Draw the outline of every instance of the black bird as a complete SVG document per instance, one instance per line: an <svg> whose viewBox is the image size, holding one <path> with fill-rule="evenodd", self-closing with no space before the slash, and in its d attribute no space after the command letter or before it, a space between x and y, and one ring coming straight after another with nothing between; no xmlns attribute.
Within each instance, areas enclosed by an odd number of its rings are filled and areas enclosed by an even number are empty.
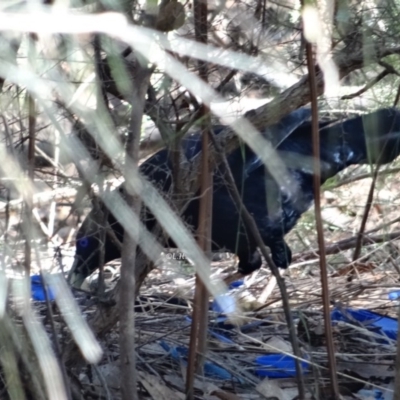
<svg viewBox="0 0 400 400"><path fill-rule="evenodd" d="M270 132L282 139L276 149L286 166L289 174L296 187L289 190L276 182L262 162L247 145L240 147L227 157L236 183L245 205L254 218L264 242L270 249L272 258L278 267L285 268L291 263L291 251L284 239L285 234L293 228L302 214L313 204L313 193L312 134L309 109L304 108L291 113L279 123L269 128ZM340 122L321 122L319 126L321 171L321 184L348 166L355 164L384 164L393 161L400 153L400 112L392 107ZM247 235L238 210L232 200L223 178L223 172L218 167L214 173L212 231L213 251L225 248L239 257L238 271L244 275L249 274L261 267L262 261L261 256L253 239ZM82 225L77 235L75 260L70 280L73 285L80 286L85 278L99 267L99 261L101 246L94 211L92 211ZM140 168L143 174L165 192L171 187L171 162L168 150L164 149L148 159ZM189 202L182 216L187 223L195 229L198 224L199 200L197 196ZM183 151L190 161L201 149L201 141L197 134L183 140ZM104 256L105 263L120 257L120 251L107 236L105 243ZM121 243L123 238L123 228L110 212L107 220ZM155 218L146 210L146 227L150 230L155 226ZM217 135L224 127L218 126L213 128ZM176 247L171 240L165 246ZM123 191L123 185L116 190Z"/></svg>

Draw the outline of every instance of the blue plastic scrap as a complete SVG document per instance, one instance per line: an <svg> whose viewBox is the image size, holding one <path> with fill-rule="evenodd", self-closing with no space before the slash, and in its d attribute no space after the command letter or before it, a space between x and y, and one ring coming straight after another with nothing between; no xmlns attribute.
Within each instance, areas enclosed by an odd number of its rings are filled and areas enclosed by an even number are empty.
<svg viewBox="0 0 400 400"><path fill-rule="evenodd" d="M256 375L264 377L275 378L284 378L293 377L296 375L296 371L295 360L293 356L278 353L268 355L255 358L255 363L262 366L262 368L257 368L255 371ZM303 359L300 363L302 368L302 373L306 375L309 371L309 363Z"/></svg>
<svg viewBox="0 0 400 400"><path fill-rule="evenodd" d="M331 317L332 321L342 321L353 324L357 321L361 324L366 328L378 334L396 341L398 329L398 323L396 319L384 316L380 314L368 310L360 309L358 310L347 308L342 309L336 308L331 312Z"/></svg>
<svg viewBox="0 0 400 400"><path fill-rule="evenodd" d="M400 298L400 291L393 291L388 293L388 299L394 301L392 300L396 300Z"/></svg>
<svg viewBox="0 0 400 400"><path fill-rule="evenodd" d="M231 313L236 311L236 301L235 297L229 294L225 294L217 296L212 303L211 310L220 313ZM229 291L232 291L244 285L244 280L239 280L232 282L229 286Z"/></svg>
<svg viewBox="0 0 400 400"><path fill-rule="evenodd" d="M31 278L31 291L32 299L36 301L45 301L45 296L43 284L42 280L41 275L32 275ZM47 293L48 293L49 300L54 300L55 298L53 291L48 287Z"/></svg>
<svg viewBox="0 0 400 400"><path fill-rule="evenodd" d="M229 286L229 290L235 289L240 287L244 285L244 280L239 280L232 282Z"/></svg>
<svg viewBox="0 0 400 400"><path fill-rule="evenodd" d="M281 354L271 354L258 357L253 362L258 366L254 368L255 374L262 377L281 378L292 377L296 375L296 368L293 356ZM214 323L209 326L208 333L222 342L229 344L237 344L229 337L234 327L226 316L221 315L214 320ZM235 297L229 294L224 294L216 298L211 306L211 310L221 314L235 312ZM205 362L204 367L204 372L206 376L212 377L225 380L234 378L228 371L210 362ZM187 348L181 346L171 347L164 341L159 341L161 347L171 355L171 357L177 361L186 363L188 352ZM258 327L268 322L268 320L261 320L249 323L241 327L242 331L248 331ZM302 372L305 374L309 372L309 363L305 360L301 362ZM230 289L233 290L243 285L243 281L236 281L230 285ZM191 318L187 316L186 320L191 323Z"/></svg>
<svg viewBox="0 0 400 400"><path fill-rule="evenodd" d="M230 344L234 345L235 343L234 341L224 335L219 333L212 330L209 330L210 335L222 342L228 344Z"/></svg>

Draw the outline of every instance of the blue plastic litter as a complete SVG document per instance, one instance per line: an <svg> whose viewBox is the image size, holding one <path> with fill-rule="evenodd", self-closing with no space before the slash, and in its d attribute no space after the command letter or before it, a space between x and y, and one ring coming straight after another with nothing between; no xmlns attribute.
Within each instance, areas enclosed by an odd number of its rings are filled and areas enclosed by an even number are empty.
<svg viewBox="0 0 400 400"><path fill-rule="evenodd" d="M236 308L236 301L234 296L232 296L228 293L229 294L218 295L213 301L211 306L211 310L220 313L228 313L235 312ZM244 280L238 280L233 282L229 286L229 292L240 287L244 285Z"/></svg>
<svg viewBox="0 0 400 400"><path fill-rule="evenodd" d="M282 378L293 377L296 375L295 360L293 356L277 353L258 357L255 360L256 364L263 366L263 368L256 368L255 373L259 376L273 378ZM309 363L306 361L300 361L301 365L303 374L307 374L309 371Z"/></svg>
<svg viewBox="0 0 400 400"><path fill-rule="evenodd" d="M357 321L370 330L375 332L380 335L385 336L395 341L397 337L398 328L398 324L397 320L371 311L362 309L358 310L348 308L342 309L335 308L331 313L331 317L332 321L342 321L354 324L355 321Z"/></svg>
<svg viewBox="0 0 400 400"><path fill-rule="evenodd" d="M36 301L45 301L45 296L43 284L41 277L41 275L32 275L31 278L31 291L32 299ZM47 292L48 294L49 300L54 300L55 298L54 294L50 288L49 287Z"/></svg>
<svg viewBox="0 0 400 400"><path fill-rule="evenodd" d="M254 369L255 374L262 377L279 378L291 377L295 376L295 363L292 356L281 354L269 354L271 355L261 356L255 359L254 362L262 367ZM228 323L227 317L223 316L216 318L215 323L218 328L208 329L209 334L221 341L228 344L236 344L233 340L226 336L233 327L233 325ZM218 366L207 361L204 366L204 372L206 376L215 377L221 379L233 379L230 373ZM188 352L187 348L181 346L175 347L171 347L164 341L159 341L160 344L175 360L186 363L186 359ZM304 374L309 372L309 365L307 361L301 361L302 371ZM251 323L252 327L257 324L260 325L267 321L256 321L256 323ZM192 321L190 317L186 316L185 319L191 323ZM219 330L223 332L224 334L220 333Z"/></svg>
<svg viewBox="0 0 400 400"><path fill-rule="evenodd" d="M244 282L244 280L238 280L233 282L228 286L229 290L235 289L240 287L243 286Z"/></svg>
<svg viewBox="0 0 400 400"><path fill-rule="evenodd" d="M214 331L210 330L209 331L210 335L222 342L228 344L235 344L235 342L229 338L224 335Z"/></svg>
<svg viewBox="0 0 400 400"><path fill-rule="evenodd" d="M205 376L209 377L216 378L223 380L233 380L231 379L237 380L233 375L223 368L218 366L211 362L207 361L204 364L204 372ZM183 346L169 346L165 341L161 340L159 343L162 348L171 355L173 359L179 362L183 362L186 366L186 361L188 354L188 349Z"/></svg>
<svg viewBox="0 0 400 400"><path fill-rule="evenodd" d="M396 299L400 298L400 291L392 291L394 292L389 292L388 297L388 299L393 301L394 300L398 300Z"/></svg>

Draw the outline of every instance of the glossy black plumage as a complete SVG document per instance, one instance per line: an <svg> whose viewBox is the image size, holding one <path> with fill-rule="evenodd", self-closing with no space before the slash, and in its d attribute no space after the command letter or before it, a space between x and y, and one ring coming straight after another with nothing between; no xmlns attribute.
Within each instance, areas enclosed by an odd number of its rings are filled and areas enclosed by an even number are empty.
<svg viewBox="0 0 400 400"><path fill-rule="evenodd" d="M284 235L294 227L300 217L311 205L313 201L312 137L311 130L310 113L308 109L300 109L287 116L279 123L269 128L270 132L282 139L277 147L278 152L285 164L292 179L296 184L289 188L277 184L259 158L246 146L237 149L228 158L236 184L247 208L254 218L265 244L270 248L272 257L278 267L285 268L291 263L291 250L284 240ZM320 122L321 184L351 164L378 163L387 163L395 159L400 153L400 113L395 109L382 109L370 114L334 123ZM214 174L213 225L212 232L213 250L226 249L238 255L239 259L238 270L244 274L248 274L261 267L262 260L253 240L247 236L238 211L232 201L224 181L222 172L217 168ZM71 282L79 287L85 277L98 268L100 247L93 211L84 222L77 235L76 255ZM163 191L167 191L171 185L171 165L168 150L161 150L145 162L141 167L141 171ZM188 224L195 228L198 222L199 202L197 197L191 201L182 216ZM183 141L183 150L189 160L200 151L201 146L199 136L193 135ZM105 263L120 257L120 252L108 237L105 244ZM121 242L124 230L110 212L108 221ZM149 213L146 217L146 226L150 231L154 226L155 220ZM220 132L224 127L214 127L215 133ZM167 245L175 247L170 241Z"/></svg>

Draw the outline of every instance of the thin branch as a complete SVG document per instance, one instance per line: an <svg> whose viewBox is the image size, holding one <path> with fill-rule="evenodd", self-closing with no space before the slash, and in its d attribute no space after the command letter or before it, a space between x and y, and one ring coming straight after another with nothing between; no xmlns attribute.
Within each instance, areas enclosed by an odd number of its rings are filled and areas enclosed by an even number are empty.
<svg viewBox="0 0 400 400"><path fill-rule="evenodd" d="M363 88L354 93L347 95L342 96L340 100L350 100L360 96L361 95L366 92L383 79L388 75L392 73L389 70L385 69L379 74L368 82Z"/></svg>
<svg viewBox="0 0 400 400"><path fill-rule="evenodd" d="M379 171L379 165L377 165L374 171L373 177L367 199L359 231L357 235L357 240L353 257L353 262L358 259L359 255L360 255L363 239L365 229L368 218L373 202L373 197L377 179Z"/></svg>
<svg viewBox="0 0 400 400"><path fill-rule="evenodd" d="M206 287L198 274L196 274L195 297L193 319L191 329L187 372L186 385L186 400L194 400L194 388L195 372L202 373L204 361L206 355L208 324L208 310L209 294ZM199 222L197 230L197 241L200 247L211 260L212 221L213 181L212 169L210 167L208 162L209 154L209 136L211 133L211 122L209 110L203 103L200 109L199 116L202 120L202 155L200 192L199 215ZM194 0L194 12L195 34L197 42L207 43L208 30L207 27L207 17L208 11L207 4L207 0ZM205 62L199 61L199 74L204 82L208 83L208 68ZM211 271L207 271L208 275Z"/></svg>
<svg viewBox="0 0 400 400"><path fill-rule="evenodd" d="M316 226L320 259L319 261L321 274L322 298L323 302L325 335L326 339L330 378L332 396L335 400L339 400L340 396L337 375L337 370L335 354L330 309L330 302L328 278L325 248L324 231L321 214L320 190L321 182L321 164L319 128L318 117L317 88L313 51L311 43L306 40L305 49L306 49L307 65L309 73L309 80L312 109L312 122L313 166L314 171L313 176L313 183L315 211ZM301 5L304 7L303 0Z"/></svg>
<svg viewBox="0 0 400 400"><path fill-rule="evenodd" d="M355 247L357 242L357 236L352 236L354 237L344 239L332 244L325 247L325 254L330 255L337 254L341 252ZM363 241L363 245L371 245L390 241L400 239L400 231L393 231L395 232L382 234L371 236L367 236L366 237L367 233L364 234ZM319 250L315 249L316 250L312 250L300 253L294 254L292 258L292 262L298 262L310 260L317 258L319 255Z"/></svg>

